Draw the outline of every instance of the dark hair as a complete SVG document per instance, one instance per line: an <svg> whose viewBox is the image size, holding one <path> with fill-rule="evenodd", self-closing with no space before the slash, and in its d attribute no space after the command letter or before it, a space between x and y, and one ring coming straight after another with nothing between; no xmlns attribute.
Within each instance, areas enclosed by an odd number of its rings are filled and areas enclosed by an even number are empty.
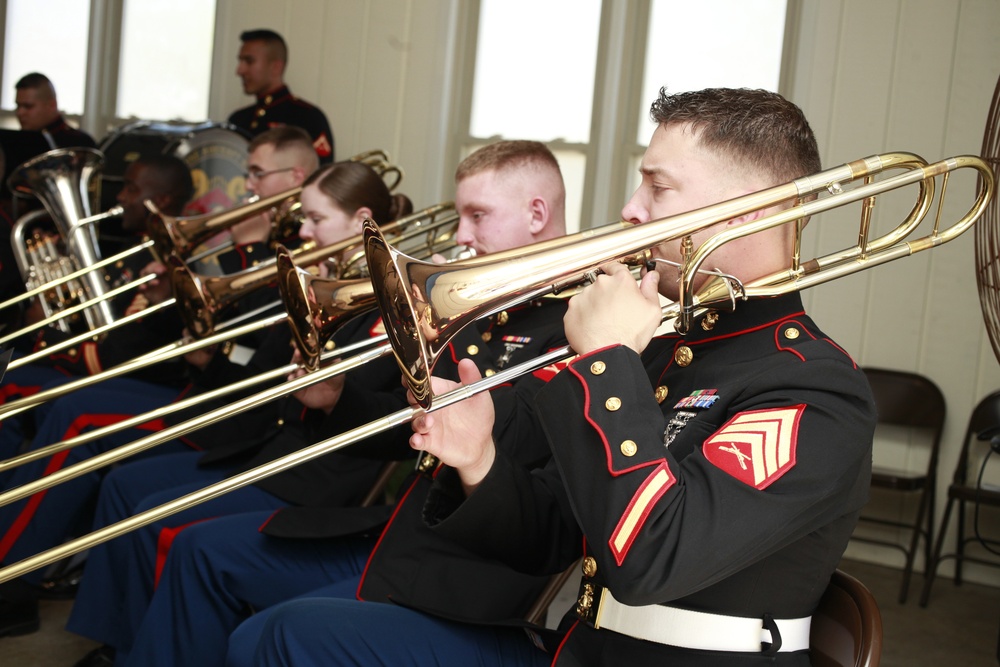
<svg viewBox="0 0 1000 667"><path fill-rule="evenodd" d="M548 147L541 142L526 140L505 140L483 146L465 158L456 169L455 180L460 181L470 176L487 171L497 171L518 170L528 167L549 167L561 176L561 172L558 162Z"/></svg>
<svg viewBox="0 0 1000 667"><path fill-rule="evenodd" d="M286 43L282 36L273 30L267 29L254 29L245 31L240 34L240 42L256 41L260 41L264 43L272 60L278 60L287 63L288 59L288 51Z"/></svg>
<svg viewBox="0 0 1000 667"><path fill-rule="evenodd" d="M341 161L316 171L303 183L303 188L315 183L321 192L335 201L340 207L350 214L364 206L371 210L373 220L380 225L390 222L412 211L412 204L406 195L392 195L382 177L366 164L353 161Z"/></svg>
<svg viewBox="0 0 1000 667"><path fill-rule="evenodd" d="M54 98L55 94L54 87L49 78L43 74L37 72L33 72L23 76L15 83L15 90L30 89L40 90Z"/></svg>
<svg viewBox="0 0 1000 667"><path fill-rule="evenodd" d="M716 88L668 95L666 88L660 88L658 99L651 106L650 117L659 124L690 123L699 134L700 143L773 180L774 185L820 171L821 163L815 137L801 109L778 94L766 90Z"/></svg>
<svg viewBox="0 0 1000 667"><path fill-rule="evenodd" d="M134 162L154 172L158 191L154 194L164 194L170 197L170 211L165 208L163 212L169 215L176 215L182 212L184 207L192 197L194 193L194 187L189 168L183 160L173 155L167 154L151 154L140 157Z"/></svg>

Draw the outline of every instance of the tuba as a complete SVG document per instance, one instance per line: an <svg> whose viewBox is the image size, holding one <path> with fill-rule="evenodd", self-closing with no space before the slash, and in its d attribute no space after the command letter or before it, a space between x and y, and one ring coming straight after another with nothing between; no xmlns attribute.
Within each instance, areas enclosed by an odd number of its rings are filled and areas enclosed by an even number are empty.
<svg viewBox="0 0 1000 667"><path fill-rule="evenodd" d="M8 180L9 190L36 196L44 206L45 211L33 211L20 216L12 230L11 244L20 270L28 290L54 281L101 261L95 221L121 214L120 206L102 214L92 216L90 199L91 183L99 177L104 157L98 150L87 148L68 148L49 151L30 160L18 167ZM78 277L61 283L56 288L44 292L40 299L45 316L49 316L70 304L97 298L105 294L109 288L102 272L88 272ZM110 324L114 319L109 303L103 300L82 311L88 328ZM59 235L35 231L30 238L24 238L34 222L47 213ZM70 323L60 320L60 327L68 331Z"/></svg>

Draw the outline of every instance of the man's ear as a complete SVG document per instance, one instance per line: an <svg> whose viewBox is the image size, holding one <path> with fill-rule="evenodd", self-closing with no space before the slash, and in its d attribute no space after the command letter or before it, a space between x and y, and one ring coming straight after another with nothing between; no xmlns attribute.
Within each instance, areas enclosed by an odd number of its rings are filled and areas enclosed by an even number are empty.
<svg viewBox="0 0 1000 667"><path fill-rule="evenodd" d="M726 224L727 227L738 226L764 217L767 213L768 209L757 209L741 216L729 220Z"/></svg>
<svg viewBox="0 0 1000 667"><path fill-rule="evenodd" d="M529 208L531 215L531 220L529 224L529 230L531 234L538 235L544 230L550 219L550 211L548 203L544 198L536 196L529 202Z"/></svg>

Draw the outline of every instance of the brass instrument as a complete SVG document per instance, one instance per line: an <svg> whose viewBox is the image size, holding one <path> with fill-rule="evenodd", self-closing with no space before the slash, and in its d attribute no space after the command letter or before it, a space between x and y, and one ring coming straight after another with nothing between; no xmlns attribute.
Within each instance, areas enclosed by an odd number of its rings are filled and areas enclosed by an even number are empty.
<svg viewBox="0 0 1000 667"><path fill-rule="evenodd" d="M373 224L364 231L376 293L394 352L406 377L422 390L418 371L431 371L435 346L478 314L488 314L546 292L556 286L579 282L591 268L623 258L664 242L688 237L694 232L750 212L792 203L790 207L716 234L686 255L680 268L680 299L662 309L664 319L677 318L677 327L682 333L696 312L705 308L735 308L742 301L794 292L947 243L962 234L977 221L996 193L993 170L979 157L959 156L928 165L911 155L891 154L866 158L780 186L687 213L625 229L599 239L577 238L561 244L549 242L519 249L516 257L503 253L443 267L427 267L398 254L382 240ZM865 214L856 245L803 263L794 255L787 270L743 284L731 276L717 275L696 293L691 293L692 278L708 255L719 246L780 225L796 223L796 238L809 216L910 185L917 185L921 193L905 221L885 235L870 241ZM431 411L440 409L573 355L567 346L434 398L425 390L419 403L356 428L0 569L0 582L16 577L215 497L353 444ZM906 241L931 209L935 179L941 175L945 183L956 169L973 169L980 177L974 203L954 225L941 229L941 201L930 234ZM227 416L326 379L330 366L223 408ZM158 438L171 439L186 431L179 426L119 448L140 451ZM117 459L109 454L74 465L80 475ZM900 167L905 173L871 183L874 174ZM506 280L499 288L494 279L501 266ZM10 493L28 495L23 486L0 496L4 503ZM224 416L209 414L190 421L217 420ZM49 476L69 478L70 467ZM856 179L864 179L864 185L845 190ZM37 481L30 492L38 491L48 478ZM411 337L417 342L398 346L401 339Z"/></svg>
<svg viewBox="0 0 1000 667"><path fill-rule="evenodd" d="M182 340L94 375L83 377L73 381L0 406L0 421L81 388L146 367L231 338L264 328L274 323L270 317L235 329L216 334L217 320L223 310L241 298L275 281L278 275L277 260L271 260L231 275L210 277L194 273L180 259L172 258L169 273L175 297L155 306L177 305L189 331L198 341ZM421 235L430 229L457 225L457 217L452 202L432 206L384 226L386 232L402 234L412 225L421 225ZM335 244L319 248L303 247L294 252L297 261L307 266L328 259L358 245L362 237L358 235ZM10 367L26 362L19 358ZM272 317L285 318L285 312Z"/></svg>
<svg viewBox="0 0 1000 667"><path fill-rule="evenodd" d="M103 215L92 216L90 190L94 178L99 178L104 159L102 152L88 148L66 148L48 151L20 165L8 180L9 190L36 196L44 206L44 211L34 211L20 217L12 230L11 243L23 278L29 291L97 263L100 255L96 230L92 223L120 212L120 208ZM86 300L103 295L108 289L102 275L86 272L66 281L57 289L35 292L47 296L40 301L47 317L60 308L62 303ZM87 326L94 327L114 321L114 317L107 303L99 300L82 312ZM29 239L24 238L27 228L46 212L56 228L57 236L38 234ZM69 323L63 323L63 330L69 330Z"/></svg>
<svg viewBox="0 0 1000 667"><path fill-rule="evenodd" d="M243 204L224 211L184 217L163 215L151 201L144 202L151 215L147 222L147 241L105 260L87 262L83 267L75 266L55 275L30 255L18 260L29 290L0 304L2 309L43 293L64 294L82 294L75 282L82 278L104 284L96 270L149 248L160 258L177 255L192 263L228 248L231 244L223 244L197 256L191 256L195 249L213 236L243 221L267 211L272 213L271 243L293 236L301 222L298 197L302 187L296 187L266 198L254 198ZM373 150L348 158L366 163L380 175L393 177L393 188L403 179L401 169L391 164L385 151ZM9 334L1 342L7 341L53 322L65 330L66 326L59 314L70 315L64 310L69 300L58 300L55 307L46 308L44 321ZM91 294L81 309L92 308L108 309L105 290L98 295ZM100 219L120 214L122 207L115 207L106 213L81 219L76 226L83 228ZM65 190L65 185L48 183L59 173L50 171L36 176L47 189ZM49 252L50 244L43 239L33 254L40 257ZM42 284L28 279L33 266L35 273L48 275ZM18 225L23 226L32 221L36 214L28 214ZM146 281L138 280L128 284L129 288L137 287ZM109 317L104 323L92 323L91 327L106 325L114 319ZM61 266L69 266L68 261L54 260ZM13 242L15 250L26 244Z"/></svg>

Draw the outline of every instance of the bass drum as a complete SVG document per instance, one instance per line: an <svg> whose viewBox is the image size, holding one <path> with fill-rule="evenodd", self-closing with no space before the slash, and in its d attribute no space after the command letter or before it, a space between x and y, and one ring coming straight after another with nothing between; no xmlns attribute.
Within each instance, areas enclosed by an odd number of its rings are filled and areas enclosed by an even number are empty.
<svg viewBox="0 0 1000 667"><path fill-rule="evenodd" d="M183 215L192 215L229 208L245 198L245 180L248 137L233 125L222 123L181 124L151 121L137 121L117 129L102 142L100 149L105 155L101 192L101 210L107 210L116 204L116 198L123 185L125 171L130 164L140 157L160 153L173 154L185 161L190 170L194 186L194 195ZM102 236L121 237L120 223L116 230L102 222ZM107 223L118 222L110 219Z"/></svg>

